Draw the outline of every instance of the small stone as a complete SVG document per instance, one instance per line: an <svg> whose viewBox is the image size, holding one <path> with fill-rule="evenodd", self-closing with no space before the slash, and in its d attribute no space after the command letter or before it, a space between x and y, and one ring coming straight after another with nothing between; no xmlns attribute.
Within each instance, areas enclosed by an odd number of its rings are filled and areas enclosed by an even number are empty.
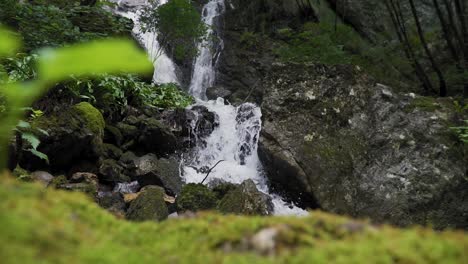
<svg viewBox="0 0 468 264"><path fill-rule="evenodd" d="M54 178L54 176L47 172L43 171L36 171L32 173L31 173L30 177L35 181L39 182L45 186L47 187L52 181Z"/></svg>
<svg viewBox="0 0 468 264"><path fill-rule="evenodd" d="M127 194L123 194L124 199L125 203L129 203L134 200L138 197L140 193L125 193Z"/></svg>

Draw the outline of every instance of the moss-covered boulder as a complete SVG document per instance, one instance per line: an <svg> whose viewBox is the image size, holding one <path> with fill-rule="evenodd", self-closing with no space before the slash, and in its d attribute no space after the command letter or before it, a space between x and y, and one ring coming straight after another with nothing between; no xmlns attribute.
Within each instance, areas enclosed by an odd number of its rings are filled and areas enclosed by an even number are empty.
<svg viewBox="0 0 468 264"><path fill-rule="evenodd" d="M168 209L165 203L164 198L165 193L163 188L156 186L146 186L140 193L136 199L132 201L130 205L126 214L127 219L134 221L146 221L150 220L155 221L160 221L165 220L168 216Z"/></svg>
<svg viewBox="0 0 468 264"><path fill-rule="evenodd" d="M316 211L304 217L267 217L223 216L210 213L198 214L191 218L173 219L159 223L154 222L138 223L121 220L108 213L82 194L66 192L43 188L35 184L23 183L1 175L0 180L0 246L0 258L4 264L55 263L155 263L209 263L311 263L320 264L341 262L346 263L465 263L468 256L468 235L461 231L438 232L419 227L400 229L388 226L381 226Z"/></svg>
<svg viewBox="0 0 468 264"><path fill-rule="evenodd" d="M41 129L47 131L49 135L40 134L40 143L38 150L48 155L50 164L48 164L24 150L20 155L20 164L25 168L29 170L36 170L45 168L49 168L53 171L61 171L70 169L73 165L83 161L96 162L98 157L101 153L101 147L105 123L102 114L95 108L91 104L83 102L57 113L43 116L35 120L32 124L33 128Z"/></svg>
<svg viewBox="0 0 468 264"><path fill-rule="evenodd" d="M273 210L273 205L271 199L268 195L261 192L257 189L255 183L251 180L246 180L240 185L236 188L228 192L220 202L219 201L218 210L223 213L227 213L247 215L268 215L272 214Z"/></svg>
<svg viewBox="0 0 468 264"><path fill-rule="evenodd" d="M203 184L197 184L191 183L186 185L185 185L176 200L177 206L178 206L178 210L182 212L187 211L192 211L192 212L215 209L217 200L216 198L216 194Z"/></svg>

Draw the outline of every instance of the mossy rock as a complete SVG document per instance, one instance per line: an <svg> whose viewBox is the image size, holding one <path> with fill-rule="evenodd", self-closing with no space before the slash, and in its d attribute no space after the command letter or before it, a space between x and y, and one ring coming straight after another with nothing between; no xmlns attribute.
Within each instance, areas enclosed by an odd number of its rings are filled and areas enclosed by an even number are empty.
<svg viewBox="0 0 468 264"><path fill-rule="evenodd" d="M304 217L263 217L225 216L209 213L198 214L196 217L166 221L162 223L151 222L143 223L136 223L118 219L105 211L83 194L60 191L49 189L45 191L39 185L21 182L1 174L0 181L0 224L3 228L0 238L0 257L5 264L54 263L154 263L154 259L161 263L275 263L312 263L316 264L342 262L349 263L464 263L468 257L468 234L462 231L436 232L426 228L416 227L400 229L384 225L379 226L360 221L316 211ZM270 254L264 254L254 242L257 235L265 232L272 229L277 235L270 240L274 246Z"/></svg>
<svg viewBox="0 0 468 264"><path fill-rule="evenodd" d="M65 175L60 175L56 177L51 181L51 182L48 187L57 188L60 186L68 183L68 181Z"/></svg>
<svg viewBox="0 0 468 264"><path fill-rule="evenodd" d="M103 154L105 158L113 159L118 160L122 156L123 152L121 149L114 145L110 144L103 144Z"/></svg>
<svg viewBox="0 0 468 264"><path fill-rule="evenodd" d="M160 263L213 263L333 263L339 260L348 263L464 263L468 256L468 235L462 231L435 232L429 229L418 227L399 229L388 226L376 226L360 221L316 211L305 217L266 217L222 216L210 213L200 214L192 218L167 221L163 222L132 223L118 219L101 208L83 194L59 191L51 189L44 190L39 185L19 182L3 175L0 179L0 226L4 227L0 239L1 250L0 256L5 264L54 263L88 263L92 262L109 263L154 263L155 258ZM273 230L277 235L270 240L274 246L270 254L264 254L255 243L255 237L267 230Z"/></svg>
<svg viewBox="0 0 468 264"><path fill-rule="evenodd" d="M87 102L82 102L80 103L75 105L73 108L76 112L84 121L84 125L89 129L95 134L100 136L101 138L104 135L105 121L100 111Z"/></svg>
<svg viewBox="0 0 468 264"><path fill-rule="evenodd" d="M160 221L165 220L168 216L168 209L165 203L164 198L165 193L163 188L156 186L146 186L141 192L136 199L132 201L126 214L127 219L134 221L147 221L151 220L156 221Z"/></svg>
<svg viewBox="0 0 468 264"><path fill-rule="evenodd" d="M190 211L194 212L198 211L215 209L216 205L216 194L204 185L200 184L191 183L184 186L181 191L176 201L178 206L179 211Z"/></svg>
<svg viewBox="0 0 468 264"><path fill-rule="evenodd" d="M236 188L228 192L220 202L217 208L220 212L228 214L256 215L270 215L273 211L273 205L270 197L267 195L261 192L256 188L255 183L251 180L247 180L240 185Z"/></svg>
<svg viewBox="0 0 468 264"><path fill-rule="evenodd" d="M30 172L24 169L19 166L17 166L12 172L14 176L23 181L29 182L32 181L31 174Z"/></svg>
<svg viewBox="0 0 468 264"><path fill-rule="evenodd" d="M50 164L48 164L24 150L19 157L21 157L19 164L31 171L49 169L52 171L65 171L81 161L88 161L92 163L96 162L102 151L102 141L105 123L101 113L89 103L83 102L57 113L42 116L34 120L31 125L35 129L41 129L47 131L49 135L40 134L40 143L38 150L46 154L49 158Z"/></svg>

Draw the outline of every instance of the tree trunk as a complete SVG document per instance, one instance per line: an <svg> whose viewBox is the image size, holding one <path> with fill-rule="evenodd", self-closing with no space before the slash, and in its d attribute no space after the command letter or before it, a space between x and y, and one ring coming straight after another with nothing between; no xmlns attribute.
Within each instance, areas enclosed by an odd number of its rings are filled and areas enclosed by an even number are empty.
<svg viewBox="0 0 468 264"><path fill-rule="evenodd" d="M403 47L404 52L407 58L413 67L414 70L417 77L421 83L425 92L428 93L433 90L432 85L424 70L420 64L409 41L407 33L405 24L403 20L403 16L401 12L401 8L394 3L393 0L385 0L385 4L389 13L398 38Z"/></svg>
<svg viewBox="0 0 468 264"><path fill-rule="evenodd" d="M454 61L457 63L457 68L461 67L460 66L459 64L460 60L457 50L453 42L453 37L450 30L450 27L446 20L439 4L438 0L433 0L434 6L440 22L443 33L449 49Z"/></svg>
<svg viewBox="0 0 468 264"><path fill-rule="evenodd" d="M447 95L447 91L446 82L442 73L434 58L432 53L429 48L428 44L425 38L423 30L414 4L414 0L409 0L411 11L413 15L416 25L419 37L426 54L428 57L432 66L438 77L439 81L439 94L441 97L445 97Z"/></svg>
<svg viewBox="0 0 468 264"><path fill-rule="evenodd" d="M468 4L464 1L457 0L456 2L456 6L458 14L460 21L461 30L463 38L462 40L463 44L463 49L462 47L464 58L464 63L463 67L464 71L464 98L468 98L468 27Z"/></svg>

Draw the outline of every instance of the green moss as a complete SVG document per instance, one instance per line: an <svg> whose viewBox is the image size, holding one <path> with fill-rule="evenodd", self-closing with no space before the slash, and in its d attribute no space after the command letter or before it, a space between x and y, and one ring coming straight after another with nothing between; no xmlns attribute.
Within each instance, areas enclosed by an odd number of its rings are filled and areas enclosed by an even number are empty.
<svg viewBox="0 0 468 264"><path fill-rule="evenodd" d="M131 202L130 206L127 212L126 216L129 220L138 221L150 221L148 220L160 221L166 219L168 216L168 210L164 200L164 189L160 187L156 186L146 186L141 192L135 200Z"/></svg>
<svg viewBox="0 0 468 264"><path fill-rule="evenodd" d="M24 169L19 166L17 166L12 172L14 176L23 181L28 181L26 182L32 181L31 174L30 172Z"/></svg>
<svg viewBox="0 0 468 264"><path fill-rule="evenodd" d="M94 107L90 104L86 102L81 102L73 107L73 108L76 112L83 120L86 127L91 130L94 134L103 136L105 126L105 122L103 117L99 110Z"/></svg>
<svg viewBox="0 0 468 264"><path fill-rule="evenodd" d="M342 173L348 173L352 171L354 167L354 159L360 156L365 155L367 147L364 141L359 137L351 135L343 135L330 133L328 138L321 138L313 139L309 142L304 143L302 150L305 154L312 157L316 157L319 166L325 170L333 170Z"/></svg>
<svg viewBox="0 0 468 264"><path fill-rule="evenodd" d="M51 181L51 182L49 186L50 187L56 188L61 185L69 183L68 182L68 181L65 175L61 175L56 177Z"/></svg>
<svg viewBox="0 0 468 264"><path fill-rule="evenodd" d="M140 223L133 223L118 219L98 206L83 194L57 191L50 189L44 190L37 184L21 183L2 176L0 183L0 225L2 229L0 239L0 257L5 264L22 263L154 263L155 259L159 263L378 263L463 263L468 257L468 235L460 231L437 232L417 227L406 229L397 229L387 226L374 226L361 222L318 212L302 218L223 216L208 213L187 219L174 219L159 223L152 222ZM265 228L278 228L279 234L275 240L274 257L261 254L251 247L242 247L252 236Z"/></svg>
<svg viewBox="0 0 468 264"><path fill-rule="evenodd" d="M182 189L181 192L177 199L177 204L180 211L192 211L194 212L204 210L208 210L213 209L216 205L216 194L207 187L202 184L196 184L193 183L185 185Z"/></svg>
<svg viewBox="0 0 468 264"><path fill-rule="evenodd" d="M418 97L413 100L411 104L407 106L406 111L410 112L417 108L424 111L433 112L441 109L441 106L434 97Z"/></svg>
<svg viewBox="0 0 468 264"><path fill-rule="evenodd" d="M267 197L267 195L262 193L256 188L255 183L251 180L247 180L240 185L233 189L228 192L218 204L217 209L221 212L227 214L254 215L268 215L273 210L273 206L270 201Z"/></svg>

